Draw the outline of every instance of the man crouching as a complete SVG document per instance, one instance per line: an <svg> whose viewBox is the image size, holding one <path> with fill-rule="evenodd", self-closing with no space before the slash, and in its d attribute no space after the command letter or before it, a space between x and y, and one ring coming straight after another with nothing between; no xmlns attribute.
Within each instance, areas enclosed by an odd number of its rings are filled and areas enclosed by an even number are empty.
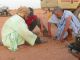
<svg viewBox="0 0 80 60"><path fill-rule="evenodd" d="M27 16L28 16L29 12L28 8L24 7L20 7L17 11L17 13L13 16L7 20L3 26L1 33L2 37L2 42L4 46L5 46L12 51L16 51L18 46L24 44L26 42L32 46L37 43L41 43L40 38L36 37L38 36L36 35L30 31L29 31L28 27L25 22L24 18Z"/></svg>

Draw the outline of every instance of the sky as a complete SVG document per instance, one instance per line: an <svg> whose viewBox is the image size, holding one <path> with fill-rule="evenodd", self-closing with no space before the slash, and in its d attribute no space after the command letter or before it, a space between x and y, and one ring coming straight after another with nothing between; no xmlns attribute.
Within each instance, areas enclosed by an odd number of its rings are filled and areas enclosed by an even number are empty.
<svg viewBox="0 0 80 60"><path fill-rule="evenodd" d="M21 6L24 6L36 8L41 8L40 1L41 0L0 0L0 5L7 6L11 9L15 9Z"/></svg>

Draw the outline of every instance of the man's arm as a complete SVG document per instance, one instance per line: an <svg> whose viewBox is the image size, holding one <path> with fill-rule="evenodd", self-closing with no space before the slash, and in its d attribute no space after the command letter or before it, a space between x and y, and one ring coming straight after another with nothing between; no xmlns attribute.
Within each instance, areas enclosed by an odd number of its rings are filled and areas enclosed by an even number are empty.
<svg viewBox="0 0 80 60"><path fill-rule="evenodd" d="M72 16L68 16L70 17L66 18L66 22L64 30L65 33L67 31L70 25L70 21L72 20Z"/></svg>
<svg viewBox="0 0 80 60"><path fill-rule="evenodd" d="M70 25L70 21L72 20L72 16L70 16L66 18L66 23L64 29L63 33L62 31L61 41L63 39L64 31L65 33L68 29Z"/></svg>

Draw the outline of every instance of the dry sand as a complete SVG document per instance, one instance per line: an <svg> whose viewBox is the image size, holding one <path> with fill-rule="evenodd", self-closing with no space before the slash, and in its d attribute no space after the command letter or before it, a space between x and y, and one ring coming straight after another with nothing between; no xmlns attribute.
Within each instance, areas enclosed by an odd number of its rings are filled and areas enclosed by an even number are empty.
<svg viewBox="0 0 80 60"><path fill-rule="evenodd" d="M0 60L76 60L78 59L71 54L69 52L66 46L65 45L67 44L63 43L62 43L58 41L51 39L53 38L46 37L42 37L46 42L44 44L36 45L32 47L27 45L23 45L19 47L19 48L16 52L12 52L10 51L5 47L1 45L0 46ZM2 26L8 17L0 17L0 31L2 27Z"/></svg>

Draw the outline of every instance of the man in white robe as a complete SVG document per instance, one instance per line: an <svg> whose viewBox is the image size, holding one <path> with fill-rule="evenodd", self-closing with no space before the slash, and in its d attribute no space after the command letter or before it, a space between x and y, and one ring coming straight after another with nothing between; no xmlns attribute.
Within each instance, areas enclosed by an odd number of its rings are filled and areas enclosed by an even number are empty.
<svg viewBox="0 0 80 60"><path fill-rule="evenodd" d="M2 37L2 42L4 46L5 46L12 51L16 51L19 44L20 45L21 45L25 43L26 42L32 46L37 42L37 43L41 43L41 42L37 36L38 35L36 35L30 31L29 31L28 27L25 22L24 18L27 16L28 16L29 11L28 10L26 7L21 7L20 9L19 7L17 14L16 14L7 20L3 26L1 33Z"/></svg>

